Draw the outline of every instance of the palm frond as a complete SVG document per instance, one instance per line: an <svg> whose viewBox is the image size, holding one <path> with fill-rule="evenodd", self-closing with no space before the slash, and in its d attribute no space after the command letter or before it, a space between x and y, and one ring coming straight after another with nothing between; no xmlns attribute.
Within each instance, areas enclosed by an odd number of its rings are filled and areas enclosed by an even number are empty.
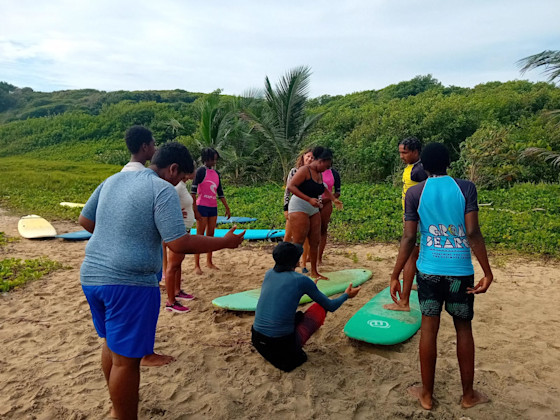
<svg viewBox="0 0 560 420"><path fill-rule="evenodd" d="M548 82L553 82L560 77L560 51L546 50L540 53L526 57L518 61L517 63L520 68L521 74L525 74L527 71L539 68L544 67L543 74L548 75Z"/></svg>
<svg viewBox="0 0 560 420"><path fill-rule="evenodd" d="M525 149L522 153L522 156L527 157L537 156L542 158L546 161L550 163L552 166L560 168L560 153L541 148L533 147Z"/></svg>

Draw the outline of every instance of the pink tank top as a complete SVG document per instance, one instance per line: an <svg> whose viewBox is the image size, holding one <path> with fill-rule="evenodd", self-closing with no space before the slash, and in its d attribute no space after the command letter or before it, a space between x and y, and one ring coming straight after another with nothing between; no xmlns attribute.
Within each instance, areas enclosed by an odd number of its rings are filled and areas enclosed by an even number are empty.
<svg viewBox="0 0 560 420"><path fill-rule="evenodd" d="M197 205L201 206L212 207L217 207L217 198L216 200L218 186L220 181L218 174L214 169L206 168L206 172L204 180L198 185L197 196Z"/></svg>
<svg viewBox="0 0 560 420"><path fill-rule="evenodd" d="M322 173L323 181L329 191L332 193L333 191L335 180L331 169L328 169Z"/></svg>

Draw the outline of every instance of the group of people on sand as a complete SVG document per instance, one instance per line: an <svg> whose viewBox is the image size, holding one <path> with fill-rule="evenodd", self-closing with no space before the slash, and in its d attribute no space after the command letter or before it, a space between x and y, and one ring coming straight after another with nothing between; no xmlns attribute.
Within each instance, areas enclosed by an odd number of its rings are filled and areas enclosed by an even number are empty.
<svg viewBox="0 0 560 420"><path fill-rule="evenodd" d="M132 157L122 171L108 178L99 185L88 200L79 218L80 225L93 234L87 245L81 271L82 288L89 304L95 329L104 342L102 348L102 368L113 404L111 416L121 419L137 419L140 365L162 365L172 361L173 357L154 354L155 334L161 299L158 274L162 269L162 242L166 251L165 285L167 294L166 309L182 313L182 302L195 298L181 290L181 263L185 254L208 253L207 266L213 267L211 252L226 248L238 248L245 234L234 234L234 227L223 237L213 237L217 213L216 197L221 199L229 214L217 172L213 168L219 155L213 148L202 152L203 165L196 173L194 160L185 146L172 141L156 149L152 133L144 127L134 126L127 131L125 138ZM415 274L422 317L420 347L422 386L408 389L426 410L432 408L439 321L443 306L453 318L457 334L457 352L463 389L461 404L466 408L489 400L474 388L474 344L471 327L474 295L486 292L493 279L478 221L477 192L473 183L448 177L449 155L443 144L433 143L423 148L416 138L408 138L399 143L399 152L405 164L403 196L404 224L402 240L390 283L391 295L395 303L386 310L409 310L410 292ZM308 359L302 347L324 322L327 310L332 313L361 290L350 285L341 296L331 299L323 294L312 279L325 279L317 269L322 244L321 233L326 231L333 203L340 206L340 176L325 176L332 163L332 151L318 146L301 154L301 163L287 182L287 191L293 195L288 199L286 238L273 249L274 267L265 275L251 333L253 345L264 358L280 370L291 371ZM311 269L310 277L296 272L307 239ZM475 286L471 250L481 265L484 276ZM306 293L316 302L303 312L297 310L300 299ZM196 235L188 234L195 220L201 223ZM194 178L190 199L184 181ZM403 288L398 276L404 270ZM193 192L199 196L195 203Z"/></svg>

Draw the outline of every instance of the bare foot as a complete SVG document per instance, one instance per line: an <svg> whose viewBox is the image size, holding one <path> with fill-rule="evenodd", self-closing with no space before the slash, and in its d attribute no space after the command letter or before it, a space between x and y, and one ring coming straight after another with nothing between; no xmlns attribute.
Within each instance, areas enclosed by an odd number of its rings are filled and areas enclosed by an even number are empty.
<svg viewBox="0 0 560 420"><path fill-rule="evenodd" d="M111 418L117 419L118 418L115 410L114 407L112 407L108 416Z"/></svg>
<svg viewBox="0 0 560 420"><path fill-rule="evenodd" d="M309 277L310 277L316 280L314 281L317 282L319 280L328 280L328 277L322 275L316 272L317 273L312 273L314 272L310 273Z"/></svg>
<svg viewBox="0 0 560 420"><path fill-rule="evenodd" d="M420 385L415 385L417 386L412 386L407 389L408 393L412 396L418 399L419 402L423 409L430 410L432 409L432 397L429 395L424 395L423 392L423 387Z"/></svg>
<svg viewBox="0 0 560 420"><path fill-rule="evenodd" d="M409 312L410 310L410 306L408 305L402 305L397 303L393 303L391 304L387 304L383 305L383 308L388 310L399 311L405 311Z"/></svg>
<svg viewBox="0 0 560 420"><path fill-rule="evenodd" d="M212 263L208 263L210 264L207 264L207 267L214 270L218 270L218 271L220 270L217 266Z"/></svg>
<svg viewBox="0 0 560 420"><path fill-rule="evenodd" d="M195 274L199 275L203 274L203 273L200 267L195 267Z"/></svg>
<svg viewBox="0 0 560 420"><path fill-rule="evenodd" d="M476 405L480 404L487 403L491 400L485 395L475 390L473 390L473 395L468 397L464 395L461 399L461 404L462 408L466 408L465 409L473 407Z"/></svg>
<svg viewBox="0 0 560 420"><path fill-rule="evenodd" d="M144 356L141 361L141 366L148 367L156 367L163 366L175 361L175 357L166 355L162 355L155 353L148 355Z"/></svg>

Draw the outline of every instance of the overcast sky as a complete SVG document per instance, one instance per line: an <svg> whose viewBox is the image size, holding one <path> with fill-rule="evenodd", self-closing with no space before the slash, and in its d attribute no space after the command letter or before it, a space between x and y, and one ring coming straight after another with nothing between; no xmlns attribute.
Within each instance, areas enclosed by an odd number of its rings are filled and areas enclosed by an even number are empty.
<svg viewBox="0 0 560 420"><path fill-rule="evenodd" d="M307 64L312 70L310 96L345 94L365 90L377 89L421 75L431 74L445 85L470 87L490 81L505 81L517 79L546 80L538 70L521 76L515 61L547 49L560 50L560 0L335 0L312 1L184 0L0 0L0 81L40 91L87 88L103 90L144 90L182 89L193 92L209 92L221 88L225 94L241 94L249 88L261 88L266 75L275 83L288 69Z"/></svg>

